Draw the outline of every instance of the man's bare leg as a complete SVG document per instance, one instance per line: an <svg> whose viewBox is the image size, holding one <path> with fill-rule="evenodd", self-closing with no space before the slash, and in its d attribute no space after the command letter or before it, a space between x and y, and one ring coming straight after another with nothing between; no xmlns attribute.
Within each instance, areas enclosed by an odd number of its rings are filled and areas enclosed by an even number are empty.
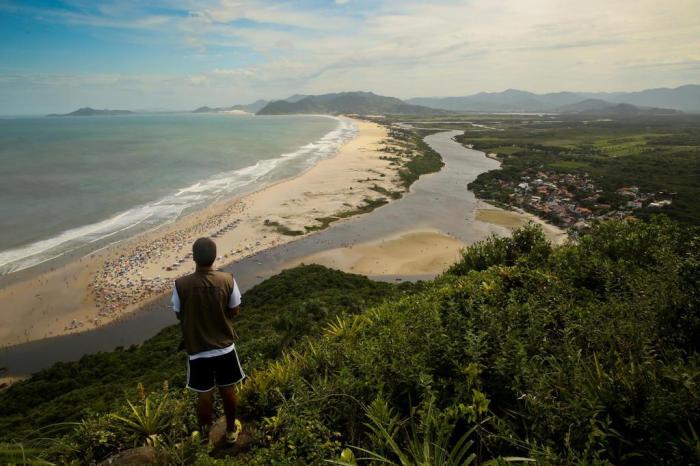
<svg viewBox="0 0 700 466"><path fill-rule="evenodd" d="M223 402L223 406L226 419L227 427L227 432L234 432L236 429L235 423L238 405L238 401L236 392L234 386L227 386L225 387L219 387L219 391Z"/></svg>
<svg viewBox="0 0 700 466"><path fill-rule="evenodd" d="M208 432L213 420L213 411L214 391L211 390L207 392L200 392L197 405L197 413L199 424L203 434L209 433Z"/></svg>

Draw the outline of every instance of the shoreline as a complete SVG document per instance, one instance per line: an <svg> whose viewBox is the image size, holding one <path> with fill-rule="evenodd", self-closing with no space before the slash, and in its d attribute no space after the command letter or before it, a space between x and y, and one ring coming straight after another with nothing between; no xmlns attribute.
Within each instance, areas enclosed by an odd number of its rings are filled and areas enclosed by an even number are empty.
<svg viewBox="0 0 700 466"><path fill-rule="evenodd" d="M233 272L243 291L280 272L292 262L305 262L305 258L330 250L349 249L369 243L371 247L391 250L398 243L408 247L414 238L399 238L405 232L420 231L437 232L439 238L451 238L467 245L487 238L492 234L507 235L511 232L504 227L474 219L477 208L484 205L465 186L481 172L497 168L496 162L485 157L483 153L467 149L452 139L455 132L451 131L428 136L422 140L440 154L445 165L442 170L422 176L405 191L401 199L364 214L354 216L332 224L331 228L305 235L258 252L233 263L224 270ZM110 323L60 336L54 336L0 349L0 366L8 367L8 375L29 374L50 366L57 361L75 361L85 354L138 344L151 337L163 328L178 323L169 310L169 298L165 292ZM426 280L433 278L441 267L435 265L429 274L411 273L410 268L419 269L415 263L399 269L399 274L370 275L372 279L385 281ZM429 256L440 253L432 247L424 251ZM432 262L421 254L424 265ZM359 251L367 258L369 252L354 248ZM398 260L406 263L406 258L399 254ZM376 251L370 251L369 255L374 256ZM386 247L381 248L383 239Z"/></svg>
<svg viewBox="0 0 700 466"><path fill-rule="evenodd" d="M106 250L110 250L124 244L128 245L133 241L143 236L166 229L181 222L210 208L221 208L231 203L275 185L298 177L314 167L320 160L330 160L338 154L343 145L355 138L357 134L351 139L344 141L335 153L327 157L318 160L313 164L292 175L263 183L257 186L243 189L240 193L224 196L216 200L209 206L199 206L183 214L179 217L145 229L136 229L133 234L112 241L104 239L96 241L100 246L96 249L90 249L88 243L28 267L7 273L0 274L0 289L18 282L29 280L41 274L47 273L94 255ZM321 114L305 114L300 116L305 117L309 116L334 120L340 123L344 119L356 123L361 120L341 115L337 116ZM335 128L318 140L312 141L306 145L319 142L340 128ZM276 116L262 116L261 118L272 117Z"/></svg>
<svg viewBox="0 0 700 466"><path fill-rule="evenodd" d="M371 186L380 186L391 191L403 190L398 177L398 168L379 158L385 153L378 149L388 144L388 129L375 123L352 119L357 129L355 137L343 144L337 152L295 175L266 185L255 191L221 201L186 215L179 219L112 244L85 256L72 259L64 264L5 285L0 290L0 300L14 303L12 311L0 316L0 348L45 338L94 329L120 319L168 292L174 279L189 271L191 260L188 256L192 240L204 235L213 236L217 242L219 255L216 266L222 267L266 249L297 239L303 235L290 236L283 231L301 231L305 237L316 232L305 228L322 226L318 219L363 206L366 200L381 197Z"/></svg>

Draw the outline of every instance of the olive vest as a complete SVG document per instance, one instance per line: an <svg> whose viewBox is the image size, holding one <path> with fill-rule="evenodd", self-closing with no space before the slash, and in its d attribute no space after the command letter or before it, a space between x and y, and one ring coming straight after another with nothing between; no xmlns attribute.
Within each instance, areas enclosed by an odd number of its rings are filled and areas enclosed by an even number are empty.
<svg viewBox="0 0 700 466"><path fill-rule="evenodd" d="M234 332L226 314L230 297L233 290L233 276L229 273L215 271L210 268L198 268L193 274L179 278L174 282L180 301L180 320L186 352L191 355L210 350L228 347L234 342Z"/></svg>

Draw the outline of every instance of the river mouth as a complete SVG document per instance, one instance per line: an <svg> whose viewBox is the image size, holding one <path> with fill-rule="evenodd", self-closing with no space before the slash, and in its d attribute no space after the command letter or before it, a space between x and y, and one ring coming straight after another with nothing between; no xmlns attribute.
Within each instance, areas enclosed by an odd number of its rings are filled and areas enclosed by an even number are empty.
<svg viewBox="0 0 700 466"><path fill-rule="evenodd" d="M322 251L372 241L412 230L422 229L439 231L468 245L484 239L493 233L508 234L507 229L479 221L474 217L480 202L466 186L481 173L498 168L499 164L478 151L465 148L452 139L461 131L448 131L427 136L424 140L442 156L445 165L440 172L421 176L403 197L371 212L336 223L327 229L292 242L266 250L228 266L225 270L232 272L243 291L281 271L285 264ZM178 323L169 307L169 297L164 295L146 304L139 310L113 323L89 331L44 339L0 349L0 367L8 368L8 376L22 376L36 372L60 361L75 361L84 355L142 343L165 327ZM391 274L372 278L386 280L411 280L432 278L435 274Z"/></svg>

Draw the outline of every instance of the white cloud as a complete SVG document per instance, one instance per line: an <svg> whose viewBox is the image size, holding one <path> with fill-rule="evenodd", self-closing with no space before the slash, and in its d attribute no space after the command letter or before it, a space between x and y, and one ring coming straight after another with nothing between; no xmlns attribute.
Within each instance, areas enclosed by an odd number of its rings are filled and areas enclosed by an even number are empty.
<svg viewBox="0 0 700 466"><path fill-rule="evenodd" d="M190 15L143 14L133 19L139 2L86 12L63 12L48 20L102 27L147 29L181 35L181 43L206 56L213 48L244 49L258 56L251 66L215 66L209 71L190 76L106 78L79 77L88 86L101 86L100 81L106 79L124 95L129 89L142 97L155 88L162 96L169 85L169 99L186 89L190 92L169 104L160 102L152 105L178 107L196 103L221 104L293 94L362 89L403 97L426 95L463 95L484 90L494 91L514 87L538 91L569 90L616 90L679 85L690 80L700 82L700 3L696 0L586 0L500 0L418 1L352 2L343 8L300 9L299 3L256 0L187 0L184 4L174 3L165 6L185 8Z"/></svg>

